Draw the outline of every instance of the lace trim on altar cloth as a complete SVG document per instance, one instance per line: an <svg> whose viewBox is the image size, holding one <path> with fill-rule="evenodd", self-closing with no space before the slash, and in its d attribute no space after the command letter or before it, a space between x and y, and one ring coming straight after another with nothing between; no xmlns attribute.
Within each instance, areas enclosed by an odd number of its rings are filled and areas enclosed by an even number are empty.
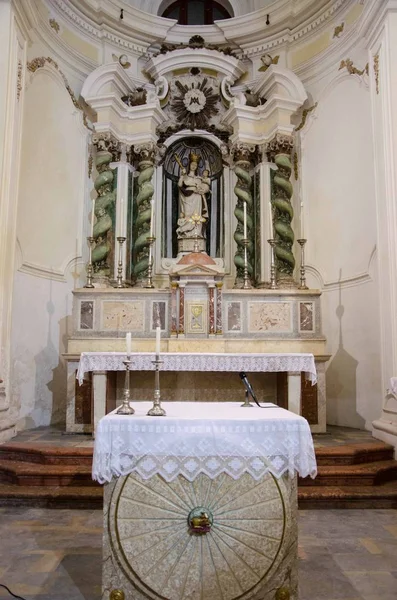
<svg viewBox="0 0 397 600"><path fill-rule="evenodd" d="M304 372L313 385L317 382L317 376L314 358L313 354L302 354L298 353L290 354L242 354L244 355L221 353L216 354L204 353L162 353L161 358L163 362L161 371L180 371L237 372L241 371L254 372ZM86 372L99 371L113 371L126 370L123 362L126 358L126 354L117 352L96 352L86 353L82 352L76 377L81 385ZM131 361L131 370L149 371L154 369L153 363L154 353L133 353L130 355Z"/></svg>
<svg viewBox="0 0 397 600"><path fill-rule="evenodd" d="M157 474L169 482L182 475L191 482L202 472L212 479L224 472L237 480L244 473L248 473L256 480L269 472L278 478L287 473L293 477L297 471L301 477L316 476L317 470L315 453L309 425L304 418L274 406L267 411L258 408L242 409L235 403L215 403L208 407L208 403L164 403L169 417L145 417L151 402L134 403L136 411L142 413L127 417L112 413L101 419L97 429L92 473L94 479L101 483L109 482L112 478L136 472L145 480ZM199 418L205 410L211 414L205 418Z"/></svg>
<svg viewBox="0 0 397 600"><path fill-rule="evenodd" d="M102 455L97 458L93 472L93 479L102 484L111 481L113 477L124 476L134 472L138 474L145 480L149 479L154 475L161 475L167 482L171 482L180 475L184 476L187 480L192 481L201 473L206 474L211 480L224 473L237 480L246 472L254 479L259 480L267 473L271 473L278 479L286 473L293 477L296 471L302 477L310 476L314 478L317 473L315 462L309 459L305 466L302 462L301 457L288 457L277 455L266 459L262 457L253 457L249 458L238 456L222 457L218 456L196 457L192 456L178 457L172 455L160 457L148 454L137 458L122 452L117 458L110 459L110 455Z"/></svg>

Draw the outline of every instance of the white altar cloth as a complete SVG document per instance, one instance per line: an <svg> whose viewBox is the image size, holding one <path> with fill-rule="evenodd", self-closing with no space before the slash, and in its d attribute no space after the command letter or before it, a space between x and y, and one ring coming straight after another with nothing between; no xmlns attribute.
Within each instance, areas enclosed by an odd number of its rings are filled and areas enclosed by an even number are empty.
<svg viewBox="0 0 397 600"><path fill-rule="evenodd" d="M167 417L149 417L145 415L153 404L149 402L134 402L135 415L129 416L117 415L115 410L99 420L95 441L92 477L100 483L110 482L112 478L136 472L145 480L159 473L168 483L181 474L191 482L203 472L212 479L222 473L226 473L236 480L244 473L249 473L256 481L269 472L278 478L287 472L292 478L296 471L303 477L310 476L314 478L317 472L312 436L307 421L302 417L269 403L264 405L265 409L257 407L245 408L234 402L163 402Z"/></svg>
<svg viewBox="0 0 397 600"><path fill-rule="evenodd" d="M304 372L313 385L317 382L317 376L314 358L313 354L303 353L256 353L239 354L233 353L178 353L167 352L159 355L163 363L160 370L169 371L219 371L223 372L232 371L237 372L241 371L254 372ZM76 377L81 385L86 372L97 371L121 371L126 369L123 363L127 354L119 352L82 352ZM152 362L155 357L154 352L131 353L131 370L147 371L154 370Z"/></svg>

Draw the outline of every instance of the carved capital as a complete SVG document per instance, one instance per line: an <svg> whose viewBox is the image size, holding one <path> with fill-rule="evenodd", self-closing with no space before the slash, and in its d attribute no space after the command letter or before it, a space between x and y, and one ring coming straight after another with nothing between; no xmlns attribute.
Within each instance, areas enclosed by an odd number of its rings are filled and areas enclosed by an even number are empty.
<svg viewBox="0 0 397 600"><path fill-rule="evenodd" d="M242 142L238 142L232 146L230 153L232 157L235 166L240 166L244 168L249 168L249 167L253 161L256 148L256 144L250 144Z"/></svg>
<svg viewBox="0 0 397 600"><path fill-rule="evenodd" d="M157 145L153 142L148 142L146 143L138 144L133 147L132 161L138 164L143 163L149 163L153 165L160 163L164 156L166 151L166 147L162 144Z"/></svg>
<svg viewBox="0 0 397 600"><path fill-rule="evenodd" d="M290 155L294 146L294 142L292 136L280 133L277 133L273 139L268 142L265 146L265 151L268 157L268 160L272 162L274 161L274 157L278 154L286 154Z"/></svg>
<svg viewBox="0 0 397 600"><path fill-rule="evenodd" d="M112 161L118 161L120 157L122 150L122 144L109 132L101 132L99 133L94 133L92 137L92 142L96 149L97 153L106 151L112 154Z"/></svg>

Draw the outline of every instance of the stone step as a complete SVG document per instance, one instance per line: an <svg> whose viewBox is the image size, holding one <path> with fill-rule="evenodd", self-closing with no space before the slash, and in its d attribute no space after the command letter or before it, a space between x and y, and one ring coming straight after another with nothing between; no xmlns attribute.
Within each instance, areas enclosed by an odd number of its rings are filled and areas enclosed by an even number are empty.
<svg viewBox="0 0 397 600"><path fill-rule="evenodd" d="M0 483L0 506L18 506L39 508L82 509L102 509L103 503L103 490L102 486L91 487L85 486L74 486L70 487L62 486L24 486Z"/></svg>
<svg viewBox="0 0 397 600"><path fill-rule="evenodd" d="M18 461L54 465L86 465L91 466L93 454L93 447L84 447L78 446L74 447L52 446L41 446L31 443L17 443L11 442L0 446L0 460Z"/></svg>
<svg viewBox="0 0 397 600"><path fill-rule="evenodd" d="M397 481L392 481L381 485L375 486L303 486L298 488L298 505L300 509L328 509L332 508L337 509L366 509L370 508L383 509L397 509Z"/></svg>
<svg viewBox="0 0 397 600"><path fill-rule="evenodd" d="M321 487L322 486L374 486L394 480L397 480L397 461L393 460L386 460L353 465L319 466L317 476L314 480L309 477L298 479L299 486Z"/></svg>
<svg viewBox="0 0 397 600"><path fill-rule="evenodd" d="M0 482L26 486L85 486L92 487L100 485L91 479L91 465L46 465L29 462L6 460L0 459Z"/></svg>
<svg viewBox="0 0 397 600"><path fill-rule="evenodd" d="M392 460L394 456L394 446L379 441L370 444L366 443L350 445L345 445L330 447L319 447L315 448L316 459L318 466L324 466L349 465L373 462L378 461Z"/></svg>
<svg viewBox="0 0 397 600"><path fill-rule="evenodd" d="M93 446L86 447L78 446L69 447L55 446L39 446L34 443L21 443L11 442L0 446L0 459L54 465L92 465ZM351 465L393 459L394 447L383 442L375 442L370 444L359 444L330 447L319 447L315 449L317 462L319 466Z"/></svg>

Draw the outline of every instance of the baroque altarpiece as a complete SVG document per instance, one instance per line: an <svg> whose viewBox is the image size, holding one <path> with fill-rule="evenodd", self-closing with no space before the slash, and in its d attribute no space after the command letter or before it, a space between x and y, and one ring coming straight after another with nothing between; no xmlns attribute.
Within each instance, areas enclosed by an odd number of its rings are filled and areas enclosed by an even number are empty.
<svg viewBox="0 0 397 600"><path fill-rule="evenodd" d="M74 375L79 354L83 351L125 350L125 333L131 331L134 351L152 351L156 325L162 329L162 352L309 352L315 355L319 384L314 388L302 381L302 413L310 421L313 431L325 431L325 385L324 381L325 339L321 332L320 291L306 288L301 247L296 240L303 237L296 193L296 162L299 151L294 123L308 96L302 83L293 72L272 62L247 81L247 66L231 48L209 46L197 36L184 46L165 45L142 61L141 77L133 79L118 61L101 66L89 75L82 89L83 98L96 115L91 150L93 193L92 231L89 240L89 286L74 292L74 330L68 342L69 382L68 430L76 431L89 430L93 416L83 401L84 387L76 389ZM288 382L279 374L273 386L279 404L286 406ZM144 384L136 393L144 395Z"/></svg>

